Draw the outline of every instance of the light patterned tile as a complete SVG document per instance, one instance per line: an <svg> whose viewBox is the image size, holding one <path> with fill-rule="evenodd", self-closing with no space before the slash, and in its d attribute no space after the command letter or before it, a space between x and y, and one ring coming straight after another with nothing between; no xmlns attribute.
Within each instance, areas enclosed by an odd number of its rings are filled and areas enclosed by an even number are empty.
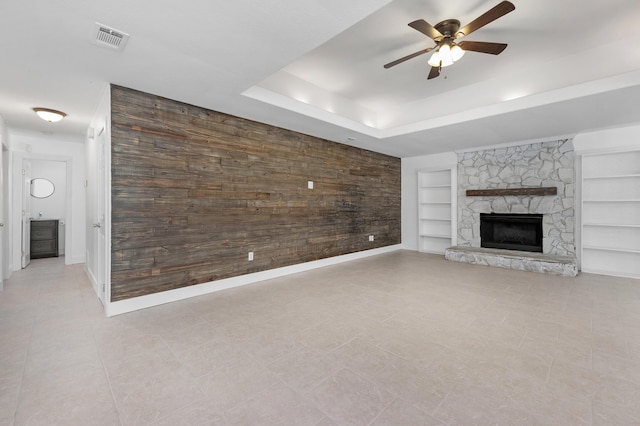
<svg viewBox="0 0 640 426"><path fill-rule="evenodd" d="M208 399L204 398L186 407L176 410L153 424L155 426L195 425L199 425L220 426L228 424L225 420L223 414L212 407Z"/></svg>
<svg viewBox="0 0 640 426"><path fill-rule="evenodd" d="M371 321L351 316L346 318L334 319L316 325L294 335L295 339L302 344L320 353L327 353L339 347L353 339L364 335L371 325Z"/></svg>
<svg viewBox="0 0 640 426"><path fill-rule="evenodd" d="M210 323L200 321L176 332L174 330L170 333L160 335L174 354L182 354L198 347L205 343L223 340L224 339L219 331Z"/></svg>
<svg viewBox="0 0 640 426"><path fill-rule="evenodd" d="M81 364L64 368L41 375L33 376L23 381L15 418L16 424L96 424L100 422L107 425L115 425L119 424L118 414L110 392L108 382L101 367L89 364Z"/></svg>
<svg viewBox="0 0 640 426"><path fill-rule="evenodd" d="M312 426L323 420L325 415L315 406L286 386L280 385L258 394L248 399L226 413L226 419L229 425L291 425L302 426L307 425Z"/></svg>
<svg viewBox="0 0 640 426"><path fill-rule="evenodd" d="M519 349L542 358L549 357L562 363L573 364L583 368L590 369L592 364L592 350L591 345L586 342L569 342L559 339L555 340L526 336Z"/></svg>
<svg viewBox="0 0 640 426"><path fill-rule="evenodd" d="M185 377L172 371L157 371L155 375L145 372L117 377L110 379L111 389L123 423L131 425L141 425L153 423L167 417L176 411L190 406L194 400L202 400L204 396L193 379Z"/></svg>
<svg viewBox="0 0 640 426"><path fill-rule="evenodd" d="M391 393L359 376L347 369L343 369L328 378L313 389L309 394L309 399L326 414L338 424L347 425L365 425L371 422L393 401L394 397Z"/></svg>
<svg viewBox="0 0 640 426"><path fill-rule="evenodd" d="M637 406L637 401L640 400L640 385L634 383L623 378L619 378L609 374L603 374L589 369L585 369L575 365L554 362L550 376L550 384L560 391L564 391L565 393L583 395L610 406L616 406L622 409Z"/></svg>
<svg viewBox="0 0 640 426"><path fill-rule="evenodd" d="M518 386L511 386L507 391L509 399L513 400L528 411L537 424L572 425L590 425L592 416L591 401L588 395L573 390L560 387L553 383L545 383L538 381L531 382L520 382Z"/></svg>
<svg viewBox="0 0 640 426"><path fill-rule="evenodd" d="M0 425L12 425L14 422L14 415L18 405L20 390L20 381L12 383L5 383L0 384Z"/></svg>
<svg viewBox="0 0 640 426"><path fill-rule="evenodd" d="M61 259L41 259L10 277L0 299L0 424L20 424L312 424L322 426L352 424L549 424L639 424L640 379L638 375L640 356L640 291L635 280L584 274L572 279L447 262L440 256L400 251L105 319L81 264L67 267Z"/></svg>
<svg viewBox="0 0 640 426"><path fill-rule="evenodd" d="M339 365L343 365L362 376L370 378L380 371L392 361L396 356L375 346L364 339L360 338L356 338L327 354L327 358Z"/></svg>
<svg viewBox="0 0 640 426"><path fill-rule="evenodd" d="M622 410L617 406L611 406L598 401L592 401L592 408L593 413L592 424L594 426L609 426L632 425L636 425L640 424L640 409L637 405L626 410Z"/></svg>
<svg viewBox="0 0 640 426"><path fill-rule="evenodd" d="M410 426L447 426L445 423L435 418L416 408L398 397L371 423L371 426L393 426L397 425Z"/></svg>
<svg viewBox="0 0 640 426"><path fill-rule="evenodd" d="M240 347L231 343L226 340L208 341L201 345L190 350L186 351L177 357L184 367L194 377L200 377L208 374L220 368L237 363L238 359L250 359L248 355L244 353Z"/></svg>
<svg viewBox="0 0 640 426"><path fill-rule="evenodd" d="M292 353L268 365L267 368L277 376L284 382L299 392L306 393L316 386L321 382L332 375L343 367L325 355L322 355L310 349L305 348Z"/></svg>
<svg viewBox="0 0 640 426"><path fill-rule="evenodd" d="M537 424L532 414L523 406L512 400L508 396L501 388L484 385L480 387L465 386L457 388L450 392L434 413L435 417L442 419L444 424L451 425L488 425L492 424L519 425L533 425Z"/></svg>
<svg viewBox="0 0 640 426"><path fill-rule="evenodd" d="M412 325L401 323L396 323L386 322L378 327L370 330L363 336L364 340L377 347L396 356L415 361L421 364L427 365L440 354L445 350L445 346L435 341L424 328L418 325Z"/></svg>
<svg viewBox="0 0 640 426"><path fill-rule="evenodd" d="M433 413L448 393L454 389L456 384L452 381L437 375L432 370L428 370L403 359L396 359L375 376L372 381L382 388L387 390L427 413Z"/></svg>
<svg viewBox="0 0 640 426"><path fill-rule="evenodd" d="M275 374L261 365L246 358L240 358L237 362L218 367L208 374L197 379L198 387L210 405L220 412L231 409L239 404L243 403L259 394L268 392L273 388L283 385Z"/></svg>
<svg viewBox="0 0 640 426"><path fill-rule="evenodd" d="M241 348L254 359L264 365L270 364L288 355L304 348L304 345L294 338L287 334L272 332L259 335L240 344Z"/></svg>

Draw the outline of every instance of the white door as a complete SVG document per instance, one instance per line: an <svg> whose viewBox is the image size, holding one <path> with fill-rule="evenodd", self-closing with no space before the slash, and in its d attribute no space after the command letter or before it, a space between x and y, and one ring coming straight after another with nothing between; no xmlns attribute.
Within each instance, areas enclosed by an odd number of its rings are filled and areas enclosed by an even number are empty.
<svg viewBox="0 0 640 426"><path fill-rule="evenodd" d="M98 283L98 296L102 303L105 304L106 263L105 257L106 253L105 220L105 131L104 127L100 132L97 138L97 177L95 199L94 221L93 223L95 264L96 268L95 272Z"/></svg>
<svg viewBox="0 0 640 426"><path fill-rule="evenodd" d="M22 237L21 264L22 268L26 268L30 262L30 232L31 210L31 201L30 197L31 183L31 163L26 160L23 163L22 178L23 176L22 195Z"/></svg>

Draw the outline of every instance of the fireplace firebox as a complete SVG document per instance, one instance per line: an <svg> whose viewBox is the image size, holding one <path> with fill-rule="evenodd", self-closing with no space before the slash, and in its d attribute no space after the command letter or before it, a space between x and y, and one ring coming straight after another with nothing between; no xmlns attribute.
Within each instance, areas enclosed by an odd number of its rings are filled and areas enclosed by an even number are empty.
<svg viewBox="0 0 640 426"><path fill-rule="evenodd" d="M542 214L520 214L480 213L480 227L481 247L524 251L533 252L543 252L543 247Z"/></svg>

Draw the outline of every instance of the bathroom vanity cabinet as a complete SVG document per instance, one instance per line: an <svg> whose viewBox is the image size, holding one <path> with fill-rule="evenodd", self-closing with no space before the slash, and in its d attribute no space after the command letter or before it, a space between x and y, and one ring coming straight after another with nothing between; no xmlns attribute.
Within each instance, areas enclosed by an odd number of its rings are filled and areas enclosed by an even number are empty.
<svg viewBox="0 0 640 426"><path fill-rule="evenodd" d="M59 220L32 220L30 223L30 256L32 259L52 257L59 257L58 244L58 234Z"/></svg>

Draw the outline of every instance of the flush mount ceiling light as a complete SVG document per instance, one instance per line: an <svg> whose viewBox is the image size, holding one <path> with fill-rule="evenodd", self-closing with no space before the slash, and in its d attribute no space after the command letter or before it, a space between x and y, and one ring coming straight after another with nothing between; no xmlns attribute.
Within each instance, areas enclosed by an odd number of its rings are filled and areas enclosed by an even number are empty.
<svg viewBox="0 0 640 426"><path fill-rule="evenodd" d="M34 112L42 119L49 122L57 122L63 119L67 114L63 112L51 109L45 108L33 108Z"/></svg>

